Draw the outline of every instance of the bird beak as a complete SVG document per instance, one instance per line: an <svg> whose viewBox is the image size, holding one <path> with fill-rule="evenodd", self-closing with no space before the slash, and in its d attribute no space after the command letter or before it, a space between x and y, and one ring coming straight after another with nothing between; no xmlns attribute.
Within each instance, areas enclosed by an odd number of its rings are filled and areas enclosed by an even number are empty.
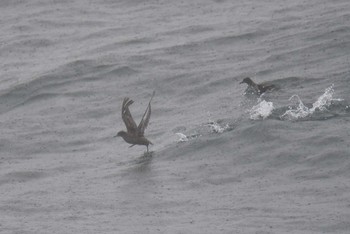
<svg viewBox="0 0 350 234"><path fill-rule="evenodd" d="M119 135L116 135L112 137L114 137L114 138L118 136Z"/></svg>
<svg viewBox="0 0 350 234"><path fill-rule="evenodd" d="M238 84L243 84L245 82L242 81Z"/></svg>

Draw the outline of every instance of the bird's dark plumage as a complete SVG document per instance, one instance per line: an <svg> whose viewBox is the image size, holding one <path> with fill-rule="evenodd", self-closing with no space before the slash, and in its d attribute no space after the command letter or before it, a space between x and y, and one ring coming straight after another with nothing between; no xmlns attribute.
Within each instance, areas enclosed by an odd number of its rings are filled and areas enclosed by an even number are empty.
<svg viewBox="0 0 350 234"><path fill-rule="evenodd" d="M123 138L127 143L131 144L130 148L131 147L135 145L145 145L147 148L147 153L149 144L152 144L148 139L144 137L144 132L148 125L150 119L151 113L151 102L155 93L154 91L147 107L145 112L138 126L136 124L130 112L129 107L134 101L128 98L129 97L124 98L122 106L122 118L126 126L127 130L127 132L123 131L117 132L119 133L115 136L119 136Z"/></svg>
<svg viewBox="0 0 350 234"><path fill-rule="evenodd" d="M254 92L255 92L260 95L265 92L269 90L275 89L276 87L275 85L259 84L257 84L248 77L245 77L242 82L239 83L241 84L245 83L254 90Z"/></svg>

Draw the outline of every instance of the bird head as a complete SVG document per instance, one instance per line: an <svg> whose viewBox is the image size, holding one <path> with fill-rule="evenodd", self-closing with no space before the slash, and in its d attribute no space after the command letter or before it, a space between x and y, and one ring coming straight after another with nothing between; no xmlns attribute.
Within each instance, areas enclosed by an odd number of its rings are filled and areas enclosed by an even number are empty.
<svg viewBox="0 0 350 234"><path fill-rule="evenodd" d="M244 78L240 83L241 84L245 83L249 85L253 85L255 83L248 77Z"/></svg>
<svg viewBox="0 0 350 234"><path fill-rule="evenodd" d="M119 131L116 136L113 137L115 137L120 136L118 137L122 137L126 135L126 132L124 131Z"/></svg>

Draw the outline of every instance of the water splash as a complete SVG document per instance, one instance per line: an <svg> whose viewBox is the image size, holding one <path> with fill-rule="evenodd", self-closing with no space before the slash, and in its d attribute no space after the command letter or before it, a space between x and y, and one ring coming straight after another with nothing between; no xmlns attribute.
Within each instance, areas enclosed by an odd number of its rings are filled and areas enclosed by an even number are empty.
<svg viewBox="0 0 350 234"><path fill-rule="evenodd" d="M257 105L253 106L251 110L249 111L250 117L252 120L264 119L271 115L272 112L274 108L273 103L274 102L268 102L264 100L259 99L258 98L259 102Z"/></svg>
<svg viewBox="0 0 350 234"><path fill-rule="evenodd" d="M288 110L283 114L281 116L280 115L281 119L291 120L295 120L300 118L304 118L310 115L310 109L305 106L298 95L294 95L288 100L291 101L294 99L296 99L298 103L296 109L293 109L290 105Z"/></svg>
<svg viewBox="0 0 350 234"><path fill-rule="evenodd" d="M227 124L223 126L222 126L217 122L212 120L211 115L211 114L208 110L207 114L208 118L209 119L207 124L205 125L210 127L211 132L216 133L222 133L228 129L230 129L230 128L229 124Z"/></svg>
<svg viewBox="0 0 350 234"><path fill-rule="evenodd" d="M197 138L201 136L200 134L193 134L188 136L180 132L176 132L178 133L174 133L179 137L177 141L178 143L185 142L186 142L193 139Z"/></svg>
<svg viewBox="0 0 350 234"><path fill-rule="evenodd" d="M294 108L290 106L288 110L283 114L279 117L282 119L289 120L294 120L306 118L312 115L317 111L319 111L323 112L328 110L327 108L335 101L343 101L343 99L335 99L333 98L334 92L334 85L333 83L330 87L326 88L324 94L323 94L318 98L316 102L313 103L311 108L308 108L308 107L304 105L302 101L298 95L294 95L288 100L293 101L291 100L296 99L297 104L296 108Z"/></svg>
<svg viewBox="0 0 350 234"><path fill-rule="evenodd" d="M222 127L221 125L214 121L210 121L207 125L209 126L212 132L217 133L222 133L226 130L229 129L230 126L227 123L226 125Z"/></svg>
<svg viewBox="0 0 350 234"><path fill-rule="evenodd" d="M176 141L179 142L187 142L189 140L187 136L185 134L178 132L179 133L174 133L180 138Z"/></svg>

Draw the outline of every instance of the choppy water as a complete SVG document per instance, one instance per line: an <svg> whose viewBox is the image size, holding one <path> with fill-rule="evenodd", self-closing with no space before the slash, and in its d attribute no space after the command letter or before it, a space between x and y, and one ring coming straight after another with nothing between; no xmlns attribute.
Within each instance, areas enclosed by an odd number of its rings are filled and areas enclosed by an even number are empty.
<svg viewBox="0 0 350 234"><path fill-rule="evenodd" d="M344 0L330 1L317 0L307 1L184 1L34 1L0 1L1 52L0 105L1 136L0 145L0 233L297 233L348 233L350 229L350 151L349 106L350 2ZM131 148L121 139L112 137L124 127L120 114L122 100L126 95L135 100L130 110L138 123L154 89L156 93L152 103L152 116L146 135L153 143L151 156L144 155L145 147L137 146ZM259 97L238 83L247 75L256 81L274 83L278 88Z"/></svg>

